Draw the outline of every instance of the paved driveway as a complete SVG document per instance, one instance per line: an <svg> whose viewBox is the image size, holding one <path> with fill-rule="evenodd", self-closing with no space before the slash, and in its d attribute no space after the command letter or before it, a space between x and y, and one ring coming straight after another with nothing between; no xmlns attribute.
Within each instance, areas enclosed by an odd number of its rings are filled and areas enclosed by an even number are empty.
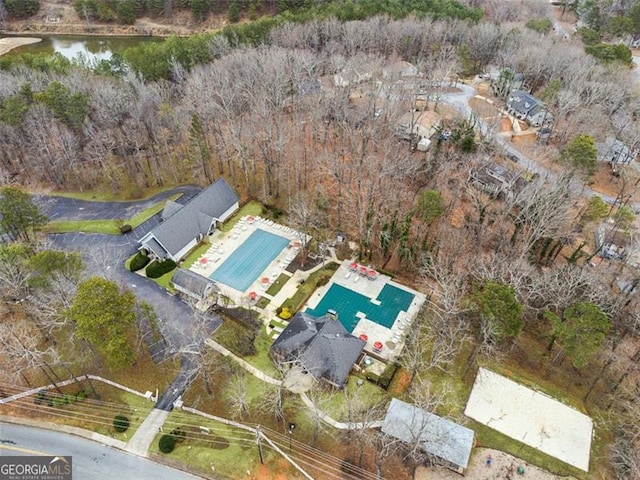
<svg viewBox="0 0 640 480"><path fill-rule="evenodd" d="M139 212L178 193L183 194L177 202L182 203L191 198L201 190L198 186L181 186L158 194L145 200L125 202L104 202L81 200L65 197L40 195L34 196L34 200L44 214L52 220L88 220L111 219L129 219Z"/></svg>
<svg viewBox="0 0 640 480"><path fill-rule="evenodd" d="M158 326L168 346L167 354L179 353L181 360L181 370L169 389L162 395L158 403L158 408L170 410L173 402L186 388L194 377L198 367L197 354L206 338L223 323L218 315L209 315L204 320L195 316L191 307L159 286L154 282L129 271L124 268L124 261L137 250L139 239L160 222L160 214L157 214L126 235L88 234L82 233L48 234L47 239L51 247L66 251L75 251L80 253L85 263L87 275L96 275L105 277L132 290L140 301L144 301L153 306L158 317ZM82 202L82 210L69 207L80 204L62 201L61 197L40 197L39 203L47 206L50 218L65 218L74 219L105 218L105 205L113 205L115 202ZM179 191L185 193L179 201L183 204L201 190L193 187L182 187L159 195L143 202L128 202L127 206L115 204L115 209L131 215ZM117 215L110 218L121 218Z"/></svg>

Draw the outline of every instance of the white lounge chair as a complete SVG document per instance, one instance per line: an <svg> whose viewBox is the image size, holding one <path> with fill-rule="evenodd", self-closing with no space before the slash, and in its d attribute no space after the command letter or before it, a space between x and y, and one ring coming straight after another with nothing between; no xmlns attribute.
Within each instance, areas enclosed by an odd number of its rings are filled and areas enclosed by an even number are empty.
<svg viewBox="0 0 640 480"><path fill-rule="evenodd" d="M344 278L347 279L349 279L351 276L351 272L348 272L346 273Z"/></svg>

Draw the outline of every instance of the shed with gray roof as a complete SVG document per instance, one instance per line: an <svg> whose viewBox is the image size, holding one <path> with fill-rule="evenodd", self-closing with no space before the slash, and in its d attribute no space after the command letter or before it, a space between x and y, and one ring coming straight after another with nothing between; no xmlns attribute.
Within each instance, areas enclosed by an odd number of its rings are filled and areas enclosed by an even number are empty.
<svg viewBox="0 0 640 480"><path fill-rule="evenodd" d="M419 442L423 451L438 460L444 465L462 474L467 467L474 442L474 431L456 423L433 414L415 406L394 398L390 404L381 429L383 433L408 443Z"/></svg>
<svg viewBox="0 0 640 480"><path fill-rule="evenodd" d="M182 206L174 202L168 202L162 214L163 221L145 235L140 241L140 248L145 248L159 258L169 258L177 262L187 254L206 235L211 233L219 223L223 222L238 209L239 197L223 177L202 191L186 204Z"/></svg>
<svg viewBox="0 0 640 480"><path fill-rule="evenodd" d="M201 300L206 298L212 294L217 293L218 289L216 285L212 280L187 269L177 269L172 277L171 281L176 290L196 299L197 300Z"/></svg>
<svg viewBox="0 0 640 480"><path fill-rule="evenodd" d="M341 388L345 386L350 370L359 358L366 343L362 340L350 334L339 321L324 316L317 318L303 312L298 312L292 319L272 345L270 352L275 361L282 363L295 364L301 366L317 379L323 379L332 385Z"/></svg>

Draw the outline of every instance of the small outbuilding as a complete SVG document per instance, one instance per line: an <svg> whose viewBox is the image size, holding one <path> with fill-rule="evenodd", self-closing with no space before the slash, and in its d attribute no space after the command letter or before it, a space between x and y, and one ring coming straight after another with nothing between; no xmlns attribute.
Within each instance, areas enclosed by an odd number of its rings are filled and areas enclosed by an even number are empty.
<svg viewBox="0 0 640 480"><path fill-rule="evenodd" d="M176 290L199 301L219 292L215 283L210 279L187 269L177 269L172 277L171 282Z"/></svg>
<svg viewBox="0 0 640 480"><path fill-rule="evenodd" d="M390 404L381 429L383 433L407 443L419 442L422 450L434 458L436 462L461 474L467 468L471 452L474 445L474 431L456 423L438 416L415 406L394 398Z"/></svg>

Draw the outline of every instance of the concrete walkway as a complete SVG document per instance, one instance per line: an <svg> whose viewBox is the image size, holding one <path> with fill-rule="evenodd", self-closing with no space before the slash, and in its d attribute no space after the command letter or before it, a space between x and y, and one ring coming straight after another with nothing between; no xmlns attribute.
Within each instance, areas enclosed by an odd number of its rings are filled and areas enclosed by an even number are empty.
<svg viewBox="0 0 640 480"><path fill-rule="evenodd" d="M249 363L234 354L218 343L210 339L208 339L204 342L223 356L232 358L236 362L246 370L257 378L267 383L275 385L281 385L282 381L276 379L267 375Z"/></svg>
<svg viewBox="0 0 640 480"><path fill-rule="evenodd" d="M367 423L356 422L346 423L337 421L324 412L318 409L305 393L301 393L300 396L307 407L317 412L321 420L337 429L349 429L380 428L382 425L382 421L378 421ZM252 365L240 358L218 343L208 338L205 343L224 356L231 358L256 377L268 383L280 386L282 382L275 379L267 375ZM138 431L143 427L141 426Z"/></svg>
<svg viewBox="0 0 640 480"><path fill-rule="evenodd" d="M321 420L337 429L348 430L371 428L378 428L382 427L383 421L381 420L367 423L361 422L352 422L346 423L337 421L322 411L318 409L311 399L303 392L300 396L302 400L308 408L315 411L318 416Z"/></svg>
<svg viewBox="0 0 640 480"><path fill-rule="evenodd" d="M133 436L126 445L124 449L130 453L144 457L147 457L147 453L150 446L166 420L170 412L165 410L156 409L154 408L148 415L138 428Z"/></svg>

